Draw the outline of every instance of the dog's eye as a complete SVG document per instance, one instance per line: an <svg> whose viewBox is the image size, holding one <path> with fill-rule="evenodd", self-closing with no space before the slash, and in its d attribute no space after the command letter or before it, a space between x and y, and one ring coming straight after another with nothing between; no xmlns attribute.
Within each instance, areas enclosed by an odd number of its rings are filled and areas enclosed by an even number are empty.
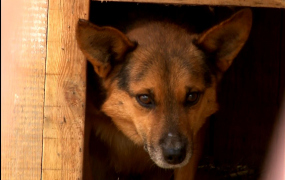
<svg viewBox="0 0 285 180"><path fill-rule="evenodd" d="M186 99L186 105L193 105L197 103L199 99L200 94L197 92L191 92L187 94Z"/></svg>
<svg viewBox="0 0 285 180"><path fill-rule="evenodd" d="M149 95L144 94L142 95L137 95L136 98L139 104L145 107L149 107L148 108L152 106L153 105L153 101Z"/></svg>

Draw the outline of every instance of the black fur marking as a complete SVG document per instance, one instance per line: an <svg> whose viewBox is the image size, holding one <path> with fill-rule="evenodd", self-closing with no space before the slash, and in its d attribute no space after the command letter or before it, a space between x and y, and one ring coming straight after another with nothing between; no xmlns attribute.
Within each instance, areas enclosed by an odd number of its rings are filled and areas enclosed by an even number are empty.
<svg viewBox="0 0 285 180"><path fill-rule="evenodd" d="M128 49L126 53L123 57L119 62L115 61L110 61L111 65L111 67L113 67L121 63L123 63L121 68L117 76L113 79L111 80L114 81L116 79L118 79L118 86L119 88L128 92L129 92L130 71L131 67L128 66L130 66L129 63L130 56L132 56L132 54L130 52L134 51L137 46L137 42L133 41L134 45L134 47L130 49Z"/></svg>
<svg viewBox="0 0 285 180"><path fill-rule="evenodd" d="M101 105L102 105L106 98L106 91L103 87L102 79L97 75L94 71L93 65L89 62L87 64L87 79L88 83L87 88L87 98L92 99L92 101L97 109L101 109Z"/></svg>
<svg viewBox="0 0 285 180"><path fill-rule="evenodd" d="M203 59L204 59L205 64L203 68L205 69L204 78L205 83L206 87L210 87L212 83L212 76L217 76L217 72L218 73L221 71L217 68L216 59L216 52L209 53L202 47L197 44L196 39L195 40L194 38L193 43L198 49L202 51L204 55Z"/></svg>
<svg viewBox="0 0 285 180"><path fill-rule="evenodd" d="M210 87L212 84L212 74L210 70L206 70L206 72L204 74L204 82L206 87Z"/></svg>
<svg viewBox="0 0 285 180"><path fill-rule="evenodd" d="M118 86L119 88L128 92L129 92L129 88L130 74L130 68L132 68L128 66L129 64L127 61L122 67L120 71L117 76L118 80Z"/></svg>

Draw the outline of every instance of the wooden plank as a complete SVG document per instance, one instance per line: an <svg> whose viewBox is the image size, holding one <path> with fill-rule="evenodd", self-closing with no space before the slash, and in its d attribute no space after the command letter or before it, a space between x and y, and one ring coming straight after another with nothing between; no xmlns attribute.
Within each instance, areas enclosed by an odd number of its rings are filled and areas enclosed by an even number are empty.
<svg viewBox="0 0 285 180"><path fill-rule="evenodd" d="M82 54L78 49L75 37L75 28L79 18L87 19L89 11L89 0L84 0L64 1L50 0L49 5L47 51L46 78L45 95L44 120L43 137L43 153L42 176L42 180L59 179L82 179L83 146L84 130L85 106L86 72L86 61Z"/></svg>
<svg viewBox="0 0 285 180"><path fill-rule="evenodd" d="M39 180L41 176L42 142L43 114L44 98L45 69L46 51L47 6L48 8L48 0L34 0L26 1L22 0L18 1L14 0L1 2L2 8L2 20L1 43L1 72L1 179L6 180L16 180L20 179L29 180Z"/></svg>
<svg viewBox="0 0 285 180"><path fill-rule="evenodd" d="M285 1L283 0L94 0L92 1L111 2L125 2L144 3L154 3L173 4L178 4L197 5L209 5L228 6L240 6L259 7L266 7L281 8L285 8Z"/></svg>

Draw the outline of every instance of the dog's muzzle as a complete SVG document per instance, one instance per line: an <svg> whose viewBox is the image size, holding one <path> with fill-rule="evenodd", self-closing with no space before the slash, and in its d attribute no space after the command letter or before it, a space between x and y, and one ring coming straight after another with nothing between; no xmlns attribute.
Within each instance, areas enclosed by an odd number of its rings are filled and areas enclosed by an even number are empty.
<svg viewBox="0 0 285 180"><path fill-rule="evenodd" d="M165 162L172 165L179 164L184 161L184 160L186 156L187 142L186 138L178 134L168 133L165 137L160 140L160 146L162 150L162 154Z"/></svg>

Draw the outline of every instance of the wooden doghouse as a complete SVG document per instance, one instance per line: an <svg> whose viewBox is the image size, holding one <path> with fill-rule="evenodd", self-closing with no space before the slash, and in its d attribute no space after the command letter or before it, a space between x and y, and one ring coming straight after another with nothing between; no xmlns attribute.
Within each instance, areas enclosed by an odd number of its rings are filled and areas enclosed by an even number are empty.
<svg viewBox="0 0 285 180"><path fill-rule="evenodd" d="M79 18L88 19L90 10L90 0L61 1L53 0L26 0L2 3L3 16L1 42L3 53L1 57L1 99L1 179L5 180L22 179L30 180L35 179L49 180L62 179L78 180L82 178L83 149L86 78L86 61L75 42L75 26ZM138 3L151 3L185 5L238 6L245 6L254 7L254 22L250 39L223 80L221 87L222 92L220 96L221 111L211 118L208 138L206 142L205 154L198 171L214 174L218 176L226 171L227 175L235 177L238 172L250 171L254 168L259 169L266 152L274 123L277 116L285 86L285 0L179 0L111 0L107 3L91 2L91 12L93 21L100 21L100 14L92 13L92 8L107 9L115 6L110 1L120 2L120 7L124 8L127 2L130 7ZM109 14L109 19L116 16ZM215 169L215 174L210 170Z"/></svg>

